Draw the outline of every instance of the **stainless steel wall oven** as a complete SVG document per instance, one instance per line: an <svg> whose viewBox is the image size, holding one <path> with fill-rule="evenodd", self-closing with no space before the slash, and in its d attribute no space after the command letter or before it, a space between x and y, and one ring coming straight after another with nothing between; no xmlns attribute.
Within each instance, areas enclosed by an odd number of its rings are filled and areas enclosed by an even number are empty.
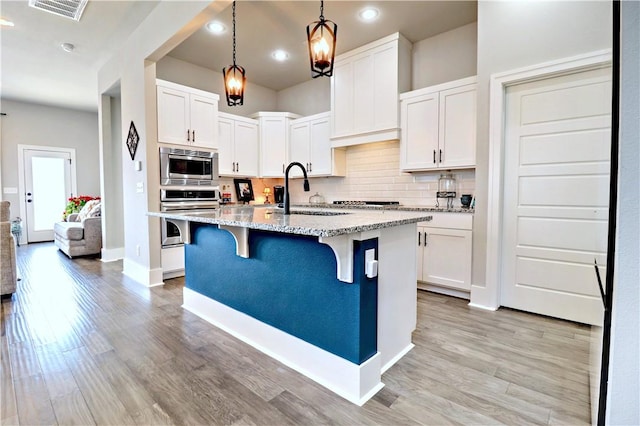
<svg viewBox="0 0 640 426"><path fill-rule="evenodd" d="M196 150L192 150L169 147L159 147L160 163L160 185L175 185L208 186L217 185L219 180L218 157L218 153L214 151Z"/></svg>
<svg viewBox="0 0 640 426"><path fill-rule="evenodd" d="M214 212L219 209L219 204L220 194L218 188L207 189L199 188L197 189L161 189L161 211L166 212L205 212L209 211ZM181 220L177 220L166 218L161 218L161 241L162 247L171 247L184 244L187 240L189 231L188 222Z"/></svg>

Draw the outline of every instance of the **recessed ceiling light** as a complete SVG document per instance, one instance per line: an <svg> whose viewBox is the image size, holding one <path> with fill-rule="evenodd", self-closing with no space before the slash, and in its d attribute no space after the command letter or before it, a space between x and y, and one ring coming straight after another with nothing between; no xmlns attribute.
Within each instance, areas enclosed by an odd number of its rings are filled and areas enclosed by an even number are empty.
<svg viewBox="0 0 640 426"><path fill-rule="evenodd" d="M373 8L364 8L366 9L362 9L359 13L360 18L365 21L371 21L375 20L379 16L379 12L377 9Z"/></svg>
<svg viewBox="0 0 640 426"><path fill-rule="evenodd" d="M282 50L277 50L272 53L272 57L278 61L285 61L287 58L288 60L289 55L286 51Z"/></svg>
<svg viewBox="0 0 640 426"><path fill-rule="evenodd" d="M223 24L217 21L212 21L206 24L206 29L210 32L214 34L220 34L224 32L225 32L226 28Z"/></svg>
<svg viewBox="0 0 640 426"><path fill-rule="evenodd" d="M62 42L61 47L65 52L70 53L74 51L75 47L72 43L63 43Z"/></svg>
<svg viewBox="0 0 640 426"><path fill-rule="evenodd" d="M7 27L13 27L14 25L14 23L13 22L9 20L4 18L0 18L0 26Z"/></svg>

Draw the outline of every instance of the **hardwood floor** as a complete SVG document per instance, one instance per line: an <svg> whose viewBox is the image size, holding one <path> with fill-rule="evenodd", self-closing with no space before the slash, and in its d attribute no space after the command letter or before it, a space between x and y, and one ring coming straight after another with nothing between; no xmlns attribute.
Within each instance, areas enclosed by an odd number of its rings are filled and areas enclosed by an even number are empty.
<svg viewBox="0 0 640 426"><path fill-rule="evenodd" d="M1 340L1 425L78 424L215 424L262 425L309 424L379 424L383 425L436 424L588 424L590 419L588 371L589 327L510 310L492 312L470 309L464 300L423 292L418 295L418 327L414 334L415 348L382 376L386 386L361 408L350 403L181 308L183 280L174 278L163 287L146 289L121 274L122 262L105 263L89 258L68 259L50 243L18 247L18 260L21 279L13 299L2 301Z"/></svg>

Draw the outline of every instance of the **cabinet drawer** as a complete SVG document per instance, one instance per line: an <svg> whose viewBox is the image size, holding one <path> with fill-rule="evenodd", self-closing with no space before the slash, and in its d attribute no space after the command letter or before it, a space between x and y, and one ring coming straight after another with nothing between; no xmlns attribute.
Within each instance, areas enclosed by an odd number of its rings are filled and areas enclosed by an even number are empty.
<svg viewBox="0 0 640 426"><path fill-rule="evenodd" d="M473 214L467 213L434 213L432 214L433 218L430 222L422 222L418 223L418 226L437 228L462 229L463 230L472 230L473 220Z"/></svg>

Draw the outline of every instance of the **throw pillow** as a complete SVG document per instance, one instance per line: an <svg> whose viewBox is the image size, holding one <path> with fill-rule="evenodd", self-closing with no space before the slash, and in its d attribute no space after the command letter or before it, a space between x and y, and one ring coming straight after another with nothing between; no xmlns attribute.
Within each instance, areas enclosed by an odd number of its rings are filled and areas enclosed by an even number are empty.
<svg viewBox="0 0 640 426"><path fill-rule="evenodd" d="M98 217L100 214L100 200L90 200L83 206L78 215L76 218L76 221L80 222L85 219L89 217L95 217L91 215L92 210L98 207Z"/></svg>

